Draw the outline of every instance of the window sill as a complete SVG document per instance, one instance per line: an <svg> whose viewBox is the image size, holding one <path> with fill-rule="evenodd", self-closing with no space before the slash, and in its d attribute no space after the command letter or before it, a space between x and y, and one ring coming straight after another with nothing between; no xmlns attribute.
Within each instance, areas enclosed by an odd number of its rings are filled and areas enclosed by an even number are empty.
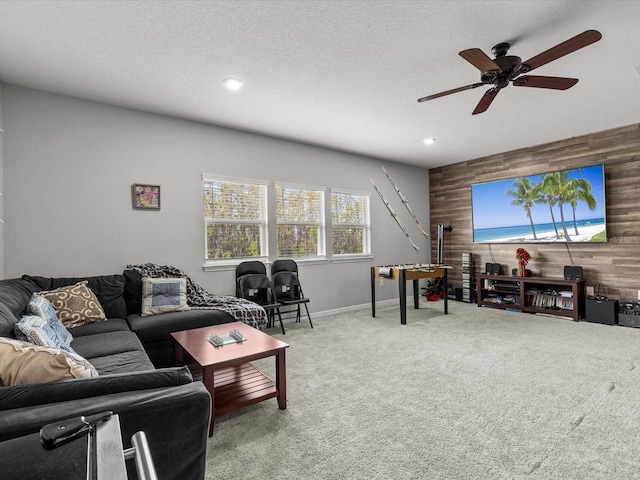
<svg viewBox="0 0 640 480"><path fill-rule="evenodd" d="M373 255L342 255L340 256L336 256L332 257L331 262L334 263L346 263L365 262L369 262L373 260Z"/></svg>
<svg viewBox="0 0 640 480"><path fill-rule="evenodd" d="M218 260L205 262L202 267L203 271L207 272L222 271L234 271L241 262L248 261L259 261L265 264L268 270L273 262L264 257L258 257L256 258L233 259L225 260ZM286 257L294 260L299 265L305 265L324 264L329 263L329 259L325 257L302 258Z"/></svg>
<svg viewBox="0 0 640 480"><path fill-rule="evenodd" d="M374 259L372 255L343 255L335 256L330 259L326 257L306 258L292 258L300 265L311 265L333 263L347 263L370 262ZM259 258L223 260L207 262L202 267L203 271L207 272L226 271L234 271L240 263L250 260L262 261L268 269L272 262L263 257Z"/></svg>
<svg viewBox="0 0 640 480"><path fill-rule="evenodd" d="M329 263L329 260L325 257L303 258L287 257L285 258L290 258L294 260L297 264L311 265L318 264L324 264Z"/></svg>
<svg viewBox="0 0 640 480"><path fill-rule="evenodd" d="M261 257L256 258L235 259L223 260L218 260L205 262L202 267L203 271L207 272L216 271L235 271L239 264L245 261L259 261L263 263L269 268L270 263L267 258Z"/></svg>

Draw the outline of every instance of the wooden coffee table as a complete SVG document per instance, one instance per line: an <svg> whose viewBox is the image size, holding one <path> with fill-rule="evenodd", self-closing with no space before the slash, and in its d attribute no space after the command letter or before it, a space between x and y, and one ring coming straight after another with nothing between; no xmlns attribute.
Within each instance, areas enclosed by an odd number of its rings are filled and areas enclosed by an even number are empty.
<svg viewBox="0 0 640 480"><path fill-rule="evenodd" d="M209 436L212 436L216 417L268 399L276 397L281 410L286 409L286 373L285 350L289 345L277 339L241 322L236 322L170 333L175 340L175 365L189 364L202 372L202 380L212 398L212 409ZM229 333L233 329L239 330L247 340L243 342L227 344L217 348L207 340L208 335L215 334L221 336ZM275 355L275 381L248 362Z"/></svg>

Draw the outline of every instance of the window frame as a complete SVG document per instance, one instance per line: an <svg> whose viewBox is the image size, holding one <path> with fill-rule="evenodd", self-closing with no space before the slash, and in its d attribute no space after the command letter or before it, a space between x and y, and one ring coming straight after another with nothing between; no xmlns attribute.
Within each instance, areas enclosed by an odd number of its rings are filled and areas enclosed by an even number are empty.
<svg viewBox="0 0 640 480"><path fill-rule="evenodd" d="M203 269L206 271L224 269L232 269L243 261L252 260L267 262L269 258L269 223L268 192L269 182L264 180L252 179L203 173L201 178L202 180L202 194L204 195L206 182L212 182L231 183L255 186L259 187L261 211L259 219L215 219L210 217L206 217L205 213L204 198L202 205L203 210L204 232L204 262ZM207 258L208 252L208 226L217 224L238 225L260 225L260 255L252 257Z"/></svg>
<svg viewBox="0 0 640 480"><path fill-rule="evenodd" d="M279 181L274 182L274 183L274 210L275 216L274 220L275 226L275 258L293 258L297 261L304 262L308 262L316 260L327 260L327 238L326 205L325 207L327 187ZM318 212L318 222L293 221L281 221L278 215L278 187L292 189L312 191L319 193L320 197L317 202ZM318 227L317 246L317 255L293 256L287 255L283 256L279 256L280 247L278 243L278 227L281 225L298 225L307 226L312 225Z"/></svg>
<svg viewBox="0 0 640 480"><path fill-rule="evenodd" d="M351 190L342 188L331 188L329 197L331 220L330 224L332 233L330 241L331 242L332 260L334 262L346 261L369 260L373 258L372 254L371 209L371 193L362 191ZM348 195L355 197L361 197L366 204L364 207L364 223L334 223L334 207L333 194ZM362 243L363 251L360 253L348 253L344 254L334 253L333 232L336 226L346 226L363 227L363 234Z"/></svg>

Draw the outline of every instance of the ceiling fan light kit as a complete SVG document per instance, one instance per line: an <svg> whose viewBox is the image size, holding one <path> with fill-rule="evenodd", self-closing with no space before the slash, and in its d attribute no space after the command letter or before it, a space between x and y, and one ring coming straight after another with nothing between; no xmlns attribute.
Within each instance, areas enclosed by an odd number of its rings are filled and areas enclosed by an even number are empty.
<svg viewBox="0 0 640 480"><path fill-rule="evenodd" d="M486 85L491 85L491 89L487 90L472 113L473 115L481 113L487 110L501 89L511 84L515 86L541 88L557 90L565 90L575 85L579 79L560 77L523 75L539 67L598 41L602 38L600 32L593 30L588 30L543 52L523 62L520 57L506 55L511 45L507 43L499 43L492 48L493 59L489 58L481 49L474 48L461 51L459 55L481 71L480 82L420 98L417 102L424 102L462 91Z"/></svg>

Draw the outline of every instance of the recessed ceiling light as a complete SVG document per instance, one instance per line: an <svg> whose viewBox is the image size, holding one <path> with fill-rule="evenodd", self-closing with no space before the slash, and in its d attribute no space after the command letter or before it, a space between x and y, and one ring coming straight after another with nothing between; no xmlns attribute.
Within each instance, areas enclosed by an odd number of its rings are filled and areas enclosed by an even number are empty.
<svg viewBox="0 0 640 480"><path fill-rule="evenodd" d="M233 90L237 90L241 88L244 82L238 79L234 78L227 78L223 82L228 89Z"/></svg>
<svg viewBox="0 0 640 480"><path fill-rule="evenodd" d="M434 144L436 139L434 138L426 138L422 140L425 145L432 145Z"/></svg>

